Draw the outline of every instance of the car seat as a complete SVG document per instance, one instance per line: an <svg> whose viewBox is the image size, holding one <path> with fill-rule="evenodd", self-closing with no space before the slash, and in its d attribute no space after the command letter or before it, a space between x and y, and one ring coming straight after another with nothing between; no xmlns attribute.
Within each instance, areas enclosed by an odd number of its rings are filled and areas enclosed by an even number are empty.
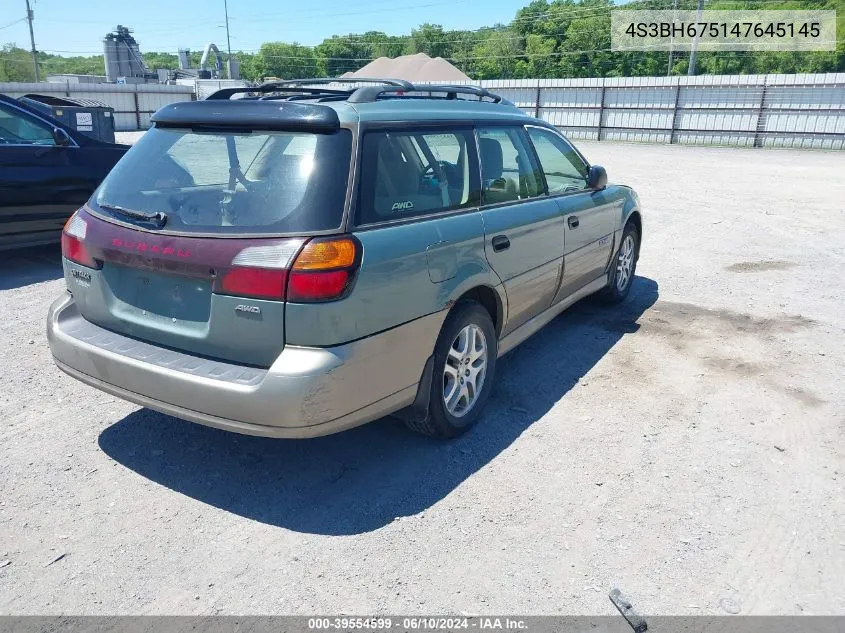
<svg viewBox="0 0 845 633"><path fill-rule="evenodd" d="M497 203L517 200L519 196L517 183L514 179L503 176L503 150L501 144L494 138L479 138L479 145L483 185L483 197L485 203Z"/></svg>

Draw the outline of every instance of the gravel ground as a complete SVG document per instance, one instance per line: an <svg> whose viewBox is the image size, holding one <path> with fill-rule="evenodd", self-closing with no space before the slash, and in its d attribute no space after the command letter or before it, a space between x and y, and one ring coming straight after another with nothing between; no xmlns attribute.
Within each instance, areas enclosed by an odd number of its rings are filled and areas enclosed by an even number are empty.
<svg viewBox="0 0 845 633"><path fill-rule="evenodd" d="M283 441L237 436L158 415L84 386L55 369L43 334L46 309L63 288L55 247L5 255L0 263L0 334L3 344L0 455L0 614L155 614L466 613L613 614L606 592L618 585L643 614L845 614L845 490L845 420L843 283L835 281L845 261L845 154L581 143L588 157L607 166L611 179L636 186L645 208L645 241L632 297L618 310L580 303L502 361L493 398L479 427L459 440L442 444L412 435L388 419L326 439Z"/></svg>

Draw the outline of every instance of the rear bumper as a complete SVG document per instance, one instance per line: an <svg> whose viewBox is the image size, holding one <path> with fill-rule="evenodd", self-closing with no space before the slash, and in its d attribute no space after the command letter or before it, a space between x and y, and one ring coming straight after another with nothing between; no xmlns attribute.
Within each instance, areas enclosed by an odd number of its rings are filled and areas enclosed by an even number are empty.
<svg viewBox="0 0 845 633"><path fill-rule="evenodd" d="M349 344L326 348L286 347L269 369L260 369L201 358L132 339L96 326L83 318L69 293L51 305L47 325L47 337L57 366L76 379L116 396L163 413L210 426L252 435L298 438L320 436L351 428L389 414L413 402L425 362L431 353L446 313L437 313Z"/></svg>

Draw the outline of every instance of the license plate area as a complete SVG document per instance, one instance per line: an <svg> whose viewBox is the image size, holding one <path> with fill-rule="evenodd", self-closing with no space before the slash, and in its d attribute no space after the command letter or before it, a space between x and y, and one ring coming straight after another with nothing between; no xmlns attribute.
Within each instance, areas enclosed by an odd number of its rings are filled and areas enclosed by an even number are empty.
<svg viewBox="0 0 845 633"><path fill-rule="evenodd" d="M145 269L138 269L112 264L104 267L104 275L114 297L121 305L122 311L128 311L136 318L145 318L155 321L175 321L183 323L205 323L209 321L211 305L211 279L207 280L163 273Z"/></svg>

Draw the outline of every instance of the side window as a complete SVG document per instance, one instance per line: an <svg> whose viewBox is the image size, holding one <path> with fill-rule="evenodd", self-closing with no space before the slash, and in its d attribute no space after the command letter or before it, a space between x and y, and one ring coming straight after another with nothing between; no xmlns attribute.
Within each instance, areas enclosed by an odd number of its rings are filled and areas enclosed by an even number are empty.
<svg viewBox="0 0 845 633"><path fill-rule="evenodd" d="M356 220L357 224L374 223L442 212L477 205L479 197L477 181L477 165L471 132L467 130L433 131L401 131L368 132L364 135L360 173L360 193Z"/></svg>
<svg viewBox="0 0 845 633"><path fill-rule="evenodd" d="M546 181L549 194L553 195L573 191L584 190L587 186L588 167L574 149L560 137L550 131L529 127L528 133L535 147Z"/></svg>
<svg viewBox="0 0 845 633"><path fill-rule="evenodd" d="M52 133L52 128L41 122L21 114L17 110L0 105L0 144L11 144L56 145Z"/></svg>
<svg viewBox="0 0 845 633"><path fill-rule="evenodd" d="M482 177L482 200L484 204L493 204L536 197L544 193L541 178L523 128L492 127L490 128L478 128L479 143Z"/></svg>

